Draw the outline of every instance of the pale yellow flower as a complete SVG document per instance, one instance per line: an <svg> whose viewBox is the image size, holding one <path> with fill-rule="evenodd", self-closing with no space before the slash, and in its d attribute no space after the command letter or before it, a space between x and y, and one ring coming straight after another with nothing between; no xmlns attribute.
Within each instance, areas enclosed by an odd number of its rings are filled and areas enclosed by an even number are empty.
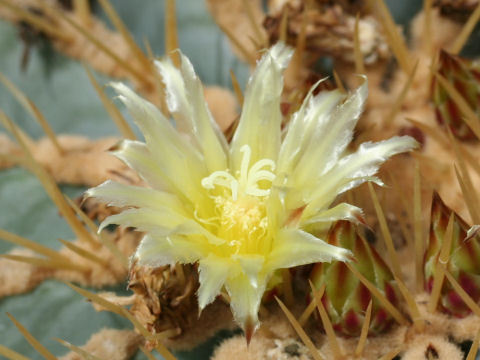
<svg viewBox="0 0 480 360"><path fill-rule="evenodd" d="M392 155L412 149L416 143L411 137L397 137L377 143L364 143L352 154L344 155L367 95L367 82L347 98L338 91L323 92L315 96L310 93L285 130L281 130L280 98L283 84L282 73L293 53L284 44L277 44L264 54L247 85L243 109L238 127L229 145L213 120L204 100L202 86L188 59L182 55L181 69L175 68L169 59L156 63L166 86L168 108L177 122L177 130L155 106L141 98L123 84L113 85L144 135L146 143L126 140L113 152L138 173L150 187L146 188L118 184L109 181L87 192L87 196L94 196L112 205L127 207L122 213L108 217L102 225L117 224L133 227L146 233L133 259L141 265L154 267L174 263L198 263L200 284L198 298L200 308L204 308L225 288L231 298L231 307L235 320L245 329L248 339L258 324L258 309L268 282L275 270L311 263L348 259L351 254L348 250L329 245L311 233L339 219L357 220L361 213L361 209L345 203L329 208L338 195L366 181L380 182L374 175L382 162Z"/></svg>

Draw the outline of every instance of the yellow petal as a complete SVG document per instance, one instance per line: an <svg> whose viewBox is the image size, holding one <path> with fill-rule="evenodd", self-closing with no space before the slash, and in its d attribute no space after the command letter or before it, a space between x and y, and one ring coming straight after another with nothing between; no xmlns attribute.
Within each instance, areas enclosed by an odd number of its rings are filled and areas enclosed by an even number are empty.
<svg viewBox="0 0 480 360"><path fill-rule="evenodd" d="M149 185L154 188L170 191L178 190L164 173L160 169L158 165L151 155L150 152L145 144L141 142L128 140L123 140L110 152L115 156L121 160L131 168Z"/></svg>
<svg viewBox="0 0 480 360"><path fill-rule="evenodd" d="M108 217L100 224L99 231L101 231L108 226L114 224L135 228L139 231L151 232L160 235L165 236L171 234L179 225L192 220L180 214L174 212L173 209L163 208L158 209L142 208L134 208L125 210L118 214L115 214Z"/></svg>
<svg viewBox="0 0 480 360"><path fill-rule="evenodd" d="M206 256L205 248L199 243L194 243L180 236L158 237L150 235L146 235L142 240L134 256L134 260L138 262L141 265L155 267L166 265L172 265L176 263L180 263L184 264L189 263L193 263Z"/></svg>
<svg viewBox="0 0 480 360"><path fill-rule="evenodd" d="M312 97L314 88L313 86L309 93L303 102L301 107L297 112L293 114L292 119L289 123L286 132L285 138L282 143L277 164L277 174L283 174L290 175L305 151L310 142L312 135L316 132L315 129L322 126L329 118L331 112L345 96L339 90L329 91L323 91L314 97Z"/></svg>
<svg viewBox="0 0 480 360"><path fill-rule="evenodd" d="M259 284L258 283L261 278L260 274L263 268L264 262L264 256L256 254L239 254L237 255L233 255L231 259L238 261L242 272L250 279L250 284L253 288L257 288Z"/></svg>
<svg viewBox="0 0 480 360"><path fill-rule="evenodd" d="M333 260L346 261L353 255L349 250L334 246L329 244L307 232L298 229L290 228L280 230L275 239L271 252L268 256L265 266L266 271L270 273L279 268L288 268L318 262L329 262Z"/></svg>
<svg viewBox="0 0 480 360"><path fill-rule="evenodd" d="M287 220L287 213L285 209L285 200L284 202L285 192L280 188L276 187L272 187L270 195L266 201L266 210L268 222L268 226L267 231L273 237L275 235L279 228L283 226ZM267 242L260 244L259 249L262 254L270 251L270 244Z"/></svg>
<svg viewBox="0 0 480 360"><path fill-rule="evenodd" d="M177 196L164 192L143 187L120 184L109 180L96 187L87 190L85 194L88 197L95 197L100 201L106 203L110 206L125 207L137 207L155 209L167 208L172 210L185 216L188 216L183 205L180 201Z"/></svg>
<svg viewBox="0 0 480 360"><path fill-rule="evenodd" d="M308 204L303 213L304 218L308 217L329 206L335 197L343 192L361 184L367 180L371 180L371 176L377 172L380 165L390 157L396 154L414 149L418 144L414 139L408 136L394 137L387 140L376 143L363 143L355 153L340 159L330 171L322 176L318 182L316 189L307 200Z"/></svg>
<svg viewBox="0 0 480 360"><path fill-rule="evenodd" d="M318 121L303 155L299 160L298 164L295 168L291 178L295 187L302 187L310 182L315 180L337 163L338 159L352 139L353 134L353 130L363 109L364 104L368 94L368 85L366 80L345 102L328 113L324 114L319 113ZM313 106L311 111L318 111Z"/></svg>
<svg viewBox="0 0 480 360"><path fill-rule="evenodd" d="M181 53L181 66L180 70L175 67L169 58L156 63L166 87L167 103L169 109L176 121L179 130L191 135L193 141L204 155L205 162L209 173L218 170L225 170L227 167L227 159L226 154L227 144L224 135L219 129L217 124L211 115L204 98L202 85L195 73L193 67L188 59Z"/></svg>
<svg viewBox="0 0 480 360"><path fill-rule="evenodd" d="M363 213L362 209L352 205L345 203L340 203L334 207L318 213L308 218L301 218L300 226L315 224L320 223L325 223L326 226L330 226L331 223L338 220L347 220L356 223L362 222Z"/></svg>
<svg viewBox="0 0 480 360"><path fill-rule="evenodd" d="M230 304L233 314L235 320L244 330L248 339L253 333L258 326L258 312L262 296L265 290L266 284L265 278L259 279L257 287L253 287L249 278L246 274L240 273L235 277L227 279L225 286L230 297Z"/></svg>
<svg viewBox="0 0 480 360"><path fill-rule="evenodd" d="M280 110L280 98L283 87L283 80L282 73L291 58L292 50L281 43L277 43L260 60L255 71L247 84L244 103L238 127L234 135L231 146L231 162L230 166L233 174L240 169L242 159L241 148L245 145L249 145L251 150L251 165L262 159L269 159L276 160L280 146L281 126L282 116Z"/></svg>
<svg viewBox="0 0 480 360"><path fill-rule="evenodd" d="M202 178L208 175L202 156L196 149L173 128L169 122L154 105L143 99L130 89L121 83L115 83L111 85L120 94L119 97L124 103L144 135L148 149L158 164L160 171L172 182L176 183L178 188L190 199L196 201L202 201L202 190L200 182Z"/></svg>
<svg viewBox="0 0 480 360"><path fill-rule="evenodd" d="M201 236L211 244L217 245L225 243L225 240L218 238L207 230L201 225L191 218L175 212L169 208L168 207L153 209L147 208L131 209L125 210L119 214L111 215L102 222L98 230L101 231L107 226L113 224L122 225L126 227L133 227L140 231L144 231L156 236L188 235L195 236Z"/></svg>
<svg viewBox="0 0 480 360"><path fill-rule="evenodd" d="M200 286L198 292L198 301L200 309L202 309L207 305L213 301L220 292L226 280L230 273L230 269L232 265L230 259L216 256L214 254L210 253L207 257L200 260L199 263L199 278Z"/></svg>

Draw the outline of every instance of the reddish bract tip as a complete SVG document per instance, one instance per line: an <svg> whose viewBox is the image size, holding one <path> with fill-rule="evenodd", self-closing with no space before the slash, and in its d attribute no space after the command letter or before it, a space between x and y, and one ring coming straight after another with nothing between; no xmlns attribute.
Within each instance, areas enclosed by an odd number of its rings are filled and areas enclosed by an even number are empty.
<svg viewBox="0 0 480 360"><path fill-rule="evenodd" d="M109 148L108 147L107 151L112 152L114 152L119 150L123 147L122 146L123 141L121 140L119 141L118 141Z"/></svg>
<svg viewBox="0 0 480 360"><path fill-rule="evenodd" d="M245 322L244 327L245 337L246 335L247 346L249 346L251 339L255 331L255 325L253 319L249 316Z"/></svg>

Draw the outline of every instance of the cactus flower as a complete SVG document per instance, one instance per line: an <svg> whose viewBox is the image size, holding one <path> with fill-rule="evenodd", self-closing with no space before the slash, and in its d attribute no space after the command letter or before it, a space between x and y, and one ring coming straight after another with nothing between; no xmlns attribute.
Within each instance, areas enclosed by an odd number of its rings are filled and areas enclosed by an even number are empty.
<svg viewBox="0 0 480 360"><path fill-rule="evenodd" d="M347 267L343 262L335 261L329 264L325 263L315 263L309 278L317 289L325 282L326 286L322 301L328 313L336 332L346 336L359 336L364 322L365 312L370 301L373 300L372 314L369 331L371 333L379 333L385 331L394 320L388 312L370 292ZM381 291L385 294L386 298L394 305L398 305L398 296L394 281L393 275L387 265L370 244L358 235L353 225L345 221L337 221L328 233L327 240L329 244L351 250L355 258L354 267Z"/></svg>
<svg viewBox="0 0 480 360"><path fill-rule="evenodd" d="M478 227L472 227L470 233L468 224L458 215L454 213L453 238L447 269L476 303L480 300L480 264L479 260L480 254L480 236L478 236ZM436 263L439 258L448 222L452 212L450 208L446 206L437 193L434 193L431 212L431 222L429 239L424 259L425 285L427 291L431 293L433 286ZM471 313L470 309L447 281L444 280L441 291L441 297L439 305L440 309L455 316L463 317Z"/></svg>
<svg viewBox="0 0 480 360"><path fill-rule="evenodd" d="M350 251L327 243L312 234L313 230L327 226L334 220L343 219L355 221L361 216L361 209L345 203L329 208L338 195L366 181L381 182L374 175L382 162L392 155L412 149L416 143L411 137L397 137L376 143L363 143L355 153L344 155L367 95L366 82L348 98L338 91L323 92L313 97L312 90L283 132L280 105L283 82L282 74L293 52L283 44L277 44L264 54L247 85L242 113L231 143L227 142L212 118L203 97L202 85L188 59L181 54L181 66L177 68L167 59L156 64L165 84L169 110L176 122L176 127L153 105L137 95L124 84L112 84L146 138L144 142L125 140L113 152L143 178L148 187L128 186L108 181L86 193L110 204L127 208L119 214L112 215L102 223L101 228L113 223L135 228L146 233L132 260L138 265L155 267L175 263L198 263L199 277L198 303L201 309L214 300L224 288L228 294L234 318L243 327L248 340L258 325L258 312L262 296L272 275L277 269L293 267L309 263L349 259Z"/></svg>

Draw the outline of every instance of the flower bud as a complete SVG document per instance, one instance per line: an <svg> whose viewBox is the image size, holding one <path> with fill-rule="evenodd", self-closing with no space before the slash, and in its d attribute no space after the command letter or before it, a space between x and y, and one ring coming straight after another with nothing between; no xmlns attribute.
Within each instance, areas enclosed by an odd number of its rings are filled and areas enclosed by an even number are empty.
<svg viewBox="0 0 480 360"><path fill-rule="evenodd" d="M316 263L309 277L317 289L325 282L326 286L322 301L327 311L333 326L337 333L348 336L356 336L360 334L365 315L369 302L373 301L371 321L369 331L372 335L385 331L391 324L393 319L389 313L348 268L343 262L334 261L330 263ZM372 246L356 232L354 225L345 221L337 221L328 234L328 243L351 250L355 260L350 264L355 268L381 291L394 306L398 303L398 296L392 273L386 264Z"/></svg>

